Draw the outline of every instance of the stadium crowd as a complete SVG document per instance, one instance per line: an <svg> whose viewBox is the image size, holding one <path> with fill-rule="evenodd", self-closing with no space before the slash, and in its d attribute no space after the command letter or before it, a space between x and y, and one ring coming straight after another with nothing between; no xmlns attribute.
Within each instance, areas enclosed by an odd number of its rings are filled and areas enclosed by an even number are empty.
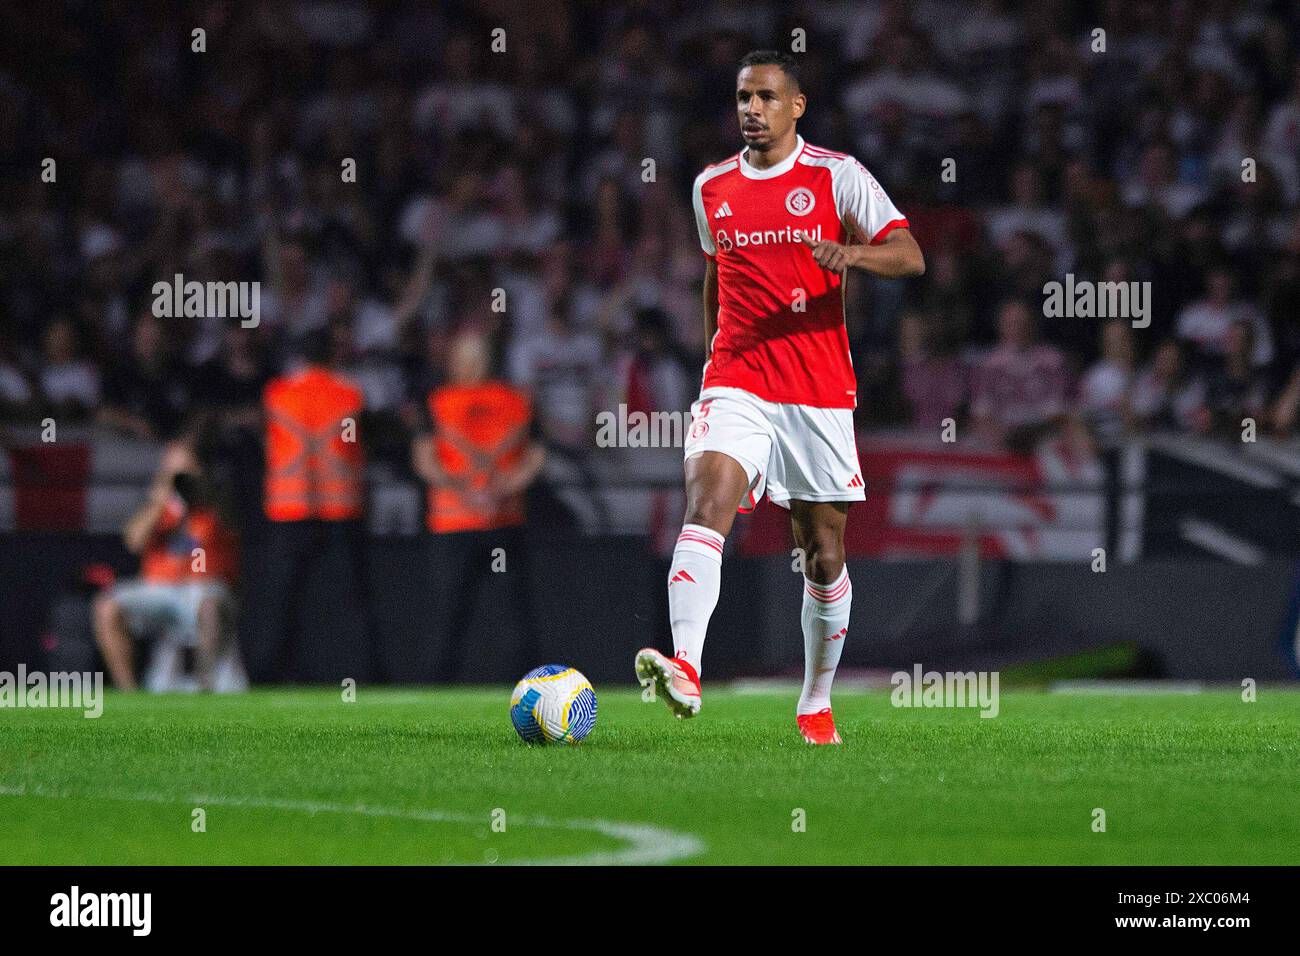
<svg viewBox="0 0 1300 956"><path fill-rule="evenodd" d="M258 4L47 3L40 19L0 11L7 53L0 71L0 148L5 155L0 204L0 414L9 422L55 417L164 440L198 407L217 411L230 429L252 428L262 388L310 330L327 330L336 364L364 389L373 453L404 469L425 394L445 377L449 338L468 327L489 335L501 374L531 392L546 445L577 458L589 454L600 408L686 409L704 356L698 288L703 271L688 195L694 173L739 148L731 93L737 59L751 47L787 45L794 29L805 30L806 140L857 155L910 219L930 264L924 278L906 282L854 278L848 310L863 424L931 429L951 415L1000 443L1068 411L1078 411L1101 442L1146 426L1207 432L1238 427L1243 414L1284 435L1300 425L1300 218L1300 8L1266 0L1034 2L936 0L783 4L738 0L522 4L282 0ZM1043 285L1065 277L1152 283L1151 326L1043 317ZM188 279L261 282L261 324L154 317L152 285L180 273ZM492 50L493 28L504 27L505 51ZM41 178L45 158L55 160L55 181ZM204 51L192 51L194 28L204 29Z"/></svg>

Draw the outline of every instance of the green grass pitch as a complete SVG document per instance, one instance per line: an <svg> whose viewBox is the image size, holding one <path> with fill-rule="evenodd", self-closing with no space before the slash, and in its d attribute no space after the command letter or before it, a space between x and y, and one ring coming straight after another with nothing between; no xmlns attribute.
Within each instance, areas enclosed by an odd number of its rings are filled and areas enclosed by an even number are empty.
<svg viewBox="0 0 1300 956"><path fill-rule="evenodd" d="M578 747L525 747L509 726L507 688L436 690L359 688L356 703L344 703L338 690L260 690L243 696L108 696L101 719L84 719L79 711L0 710L0 860L13 864L454 864L666 862L728 864L1294 864L1300 857L1300 692L1264 687L1253 704L1232 692L1107 696L1005 691L999 717L982 720L974 710L892 708L887 693L838 693L835 712L846 746L810 748L795 733L792 694L745 694L707 687L701 716L681 723L631 689L600 687L597 729ZM1105 810L1105 833L1093 832L1094 807ZM206 832L195 832L195 808L204 810Z"/></svg>

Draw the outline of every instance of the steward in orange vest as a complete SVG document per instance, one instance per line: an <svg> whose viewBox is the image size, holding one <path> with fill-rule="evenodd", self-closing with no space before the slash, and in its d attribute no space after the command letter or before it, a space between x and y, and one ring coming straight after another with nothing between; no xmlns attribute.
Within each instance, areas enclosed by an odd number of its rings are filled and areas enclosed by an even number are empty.
<svg viewBox="0 0 1300 956"><path fill-rule="evenodd" d="M524 497L522 489L501 497L488 497L488 490L497 477L518 469L530 444L531 405L524 395L505 383L487 382L471 385L450 385L435 390L427 397L436 462L450 482L430 485L428 495L427 527L434 532L489 530L524 523Z"/></svg>
<svg viewBox="0 0 1300 956"><path fill-rule="evenodd" d="M448 358L449 383L428 395L429 431L415 440L412 451L412 467L429 484L427 524L433 561L440 648L435 679L454 682L461 674L481 587L494 577L502 590L497 599L513 610L515 639L493 634L491 662L503 670L491 676L496 679L537 666L536 631L532 605L524 495L539 473L546 457L542 446L534 441L531 401L512 385L488 379L489 357L485 339L473 333L462 333L453 340ZM498 558L509 562L497 567Z"/></svg>
<svg viewBox="0 0 1300 956"><path fill-rule="evenodd" d="M364 406L362 390L343 377L319 365L309 365L301 371L272 380L266 387L263 401L266 420L266 475L264 505L268 519L279 522L315 519L334 521L358 519L363 515L365 499L365 455L358 438L358 418Z"/></svg>
<svg viewBox="0 0 1300 956"><path fill-rule="evenodd" d="M491 530L521 525L525 521L524 493L542 467L544 452L533 440L533 419L531 402L523 392L506 383L487 379L487 346L476 336L464 333L453 342L450 358L451 383L431 391L427 400L431 432L417 440L413 450L413 466L428 485L426 526L436 533Z"/></svg>
<svg viewBox="0 0 1300 956"><path fill-rule="evenodd" d="M364 401L361 389L334 370L332 341L323 330L307 334L297 346L304 367L268 382L263 397L266 432L264 510L268 520L255 581L247 649L250 673L254 680L333 681L356 674L376 675L377 670L368 585L365 463L362 424Z"/></svg>

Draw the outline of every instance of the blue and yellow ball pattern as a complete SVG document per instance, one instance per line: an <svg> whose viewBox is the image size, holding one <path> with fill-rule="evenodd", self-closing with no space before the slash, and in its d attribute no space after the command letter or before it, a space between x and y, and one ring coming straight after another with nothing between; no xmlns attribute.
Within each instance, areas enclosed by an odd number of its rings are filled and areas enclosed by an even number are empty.
<svg viewBox="0 0 1300 956"><path fill-rule="evenodd" d="M524 676L515 687L511 697L510 717L515 729L526 743L578 743L590 733L596 722L597 700L591 684L580 672L571 667L551 664L536 668Z"/></svg>

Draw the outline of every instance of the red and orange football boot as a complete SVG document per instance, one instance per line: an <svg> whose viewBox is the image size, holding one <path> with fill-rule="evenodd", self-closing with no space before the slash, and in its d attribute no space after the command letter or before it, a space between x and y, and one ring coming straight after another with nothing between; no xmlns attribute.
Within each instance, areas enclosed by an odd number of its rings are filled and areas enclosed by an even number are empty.
<svg viewBox="0 0 1300 956"><path fill-rule="evenodd" d="M842 740L836 729L831 709L828 707L814 714L802 715L797 715L797 722L801 735L807 743L815 745L835 745L842 744Z"/></svg>

